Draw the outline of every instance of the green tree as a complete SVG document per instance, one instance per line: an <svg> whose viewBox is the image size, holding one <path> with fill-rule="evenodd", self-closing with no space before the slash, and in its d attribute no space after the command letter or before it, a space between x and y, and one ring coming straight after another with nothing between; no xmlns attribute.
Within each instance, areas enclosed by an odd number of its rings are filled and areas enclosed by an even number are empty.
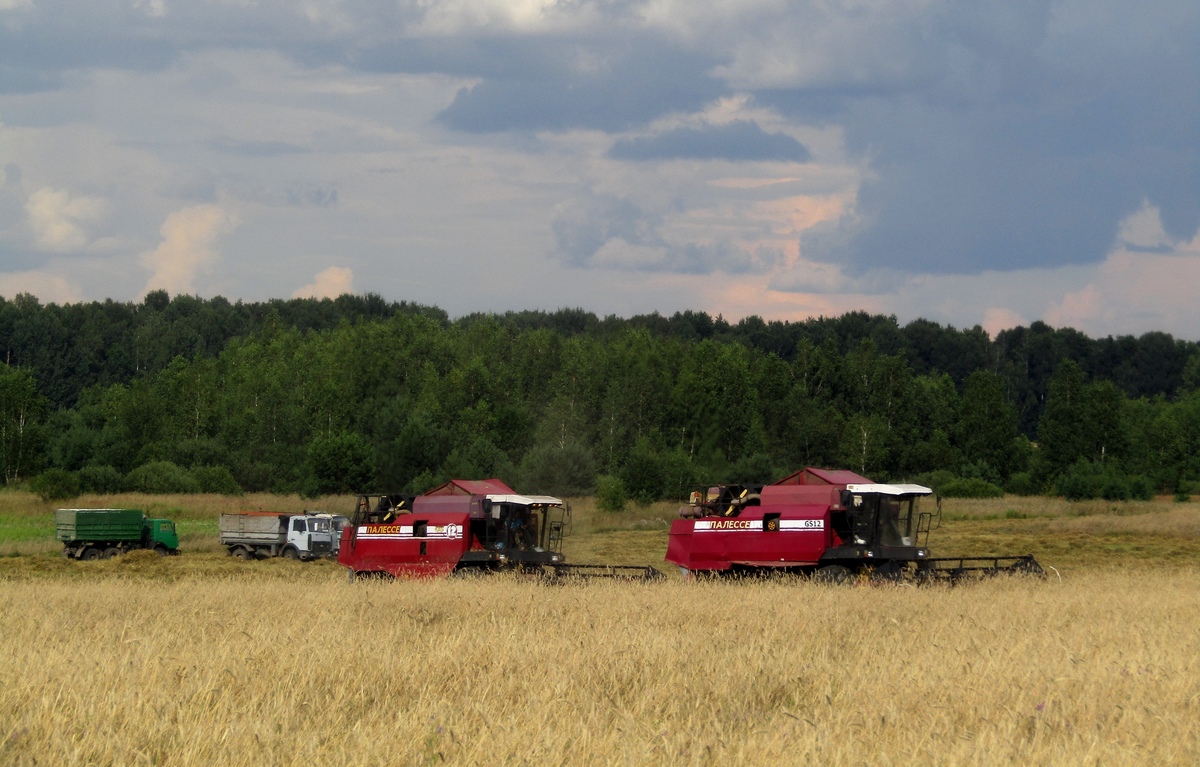
<svg viewBox="0 0 1200 767"><path fill-rule="evenodd" d="M1129 435L1127 423L1124 417L1126 398L1125 394L1110 381L1098 381L1086 389L1086 428L1085 432L1088 436L1087 455L1089 459L1105 463L1109 458L1122 456L1127 452Z"/></svg>
<svg viewBox="0 0 1200 767"><path fill-rule="evenodd" d="M996 374L986 371L975 371L966 379L954 431L955 444L961 451L966 462L974 464L985 463L998 471L1000 480L1005 479L1018 468L1019 452L1017 446L1018 431L1016 409L1006 398L1003 380Z"/></svg>
<svg viewBox="0 0 1200 767"><path fill-rule="evenodd" d="M888 469L890 454L890 445L888 425L881 416L860 414L850 418L843 432L840 448L840 464L863 475L881 481L889 476Z"/></svg>
<svg viewBox="0 0 1200 767"><path fill-rule="evenodd" d="M81 485L79 476L72 472L57 468L51 468L33 478L30 482L30 489L35 493L45 502L78 497L80 493Z"/></svg>
<svg viewBox="0 0 1200 767"><path fill-rule="evenodd" d="M553 443L543 443L536 445L526 453L518 468L521 490L525 492L549 494L561 496L582 496L593 488L596 475L596 463L590 449L576 442L568 442L561 445Z"/></svg>
<svg viewBox="0 0 1200 767"><path fill-rule="evenodd" d="M608 475L602 475L597 478L596 501L597 508L601 511L610 512L619 512L624 510L627 502L626 490L623 482L619 477Z"/></svg>
<svg viewBox="0 0 1200 767"><path fill-rule="evenodd" d="M643 437L639 439L630 452L620 473L620 477L630 497L639 504L646 505L658 500L663 496L668 481L667 468L663 459L653 447L648 439Z"/></svg>
<svg viewBox="0 0 1200 767"><path fill-rule="evenodd" d="M319 494L349 494L365 492L375 476L374 455L370 446L361 435L346 432L317 436L308 446L308 457L315 486L315 492Z"/></svg>
<svg viewBox="0 0 1200 767"><path fill-rule="evenodd" d="M5 483L9 484L29 472L36 463L43 438L37 425L45 407L45 400L39 393L35 380L30 372L0 363L0 462Z"/></svg>
<svg viewBox="0 0 1200 767"><path fill-rule="evenodd" d="M1088 413L1083 372L1075 362L1068 360L1059 367L1049 383L1045 407L1038 425L1038 433L1041 455L1050 476L1056 476L1088 453L1088 437L1085 419Z"/></svg>
<svg viewBox="0 0 1200 767"><path fill-rule="evenodd" d="M200 491L199 483L188 471L169 461L152 461L132 470L127 476L124 484L128 489L136 492L164 494L169 493L194 493Z"/></svg>

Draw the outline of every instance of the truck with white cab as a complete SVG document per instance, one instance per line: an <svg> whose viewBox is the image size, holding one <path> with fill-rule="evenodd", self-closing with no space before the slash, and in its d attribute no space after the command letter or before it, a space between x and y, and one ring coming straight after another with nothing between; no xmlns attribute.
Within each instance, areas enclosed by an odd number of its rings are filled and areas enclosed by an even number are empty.
<svg viewBox="0 0 1200 767"><path fill-rule="evenodd" d="M333 538L331 519L326 515L292 514L256 511L222 514L219 523L219 540L232 556L243 559L266 558L279 556L305 561L330 556L333 550Z"/></svg>

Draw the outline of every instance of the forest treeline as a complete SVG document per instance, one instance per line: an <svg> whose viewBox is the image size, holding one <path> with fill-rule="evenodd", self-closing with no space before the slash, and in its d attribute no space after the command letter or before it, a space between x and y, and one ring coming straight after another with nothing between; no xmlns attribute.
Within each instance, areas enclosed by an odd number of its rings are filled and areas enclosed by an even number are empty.
<svg viewBox="0 0 1200 767"><path fill-rule="evenodd" d="M579 309L471 315L452 320L439 308L386 300L374 295L248 303L158 293L136 303L41 304L30 295L0 301L0 456L6 485L28 483L55 492L146 490L350 492L372 489L418 491L449 477L499 476L530 492L583 493L601 481L640 500L680 496L696 482L763 481L804 465L851 468L877 480L916 478L966 491L1058 492L1073 497L1186 493L1200 477L1200 347L1163 333L1097 339L1037 322L989 336L981 328L957 329L921 319L900 326L895 317L854 313L799 322L768 322L753 316L734 323L701 312L602 318Z"/></svg>

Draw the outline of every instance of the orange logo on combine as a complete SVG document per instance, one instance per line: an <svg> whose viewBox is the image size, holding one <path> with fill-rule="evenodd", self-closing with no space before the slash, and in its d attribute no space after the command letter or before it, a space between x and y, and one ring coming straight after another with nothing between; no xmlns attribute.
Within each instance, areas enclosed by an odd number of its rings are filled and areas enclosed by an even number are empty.
<svg viewBox="0 0 1200 767"><path fill-rule="evenodd" d="M751 524L749 520L721 520L712 522L711 529L718 530L751 529Z"/></svg>

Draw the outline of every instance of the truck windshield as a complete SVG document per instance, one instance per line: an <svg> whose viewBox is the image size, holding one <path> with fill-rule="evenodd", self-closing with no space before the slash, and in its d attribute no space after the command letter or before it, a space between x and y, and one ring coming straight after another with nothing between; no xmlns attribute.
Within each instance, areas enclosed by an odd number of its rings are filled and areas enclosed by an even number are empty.
<svg viewBox="0 0 1200 767"><path fill-rule="evenodd" d="M917 499L913 497L882 496L880 500L879 513L879 541L881 545L890 546L912 546L912 516Z"/></svg>
<svg viewBox="0 0 1200 767"><path fill-rule="evenodd" d="M310 522L310 530L316 532L329 532L329 521L325 519L312 519Z"/></svg>

